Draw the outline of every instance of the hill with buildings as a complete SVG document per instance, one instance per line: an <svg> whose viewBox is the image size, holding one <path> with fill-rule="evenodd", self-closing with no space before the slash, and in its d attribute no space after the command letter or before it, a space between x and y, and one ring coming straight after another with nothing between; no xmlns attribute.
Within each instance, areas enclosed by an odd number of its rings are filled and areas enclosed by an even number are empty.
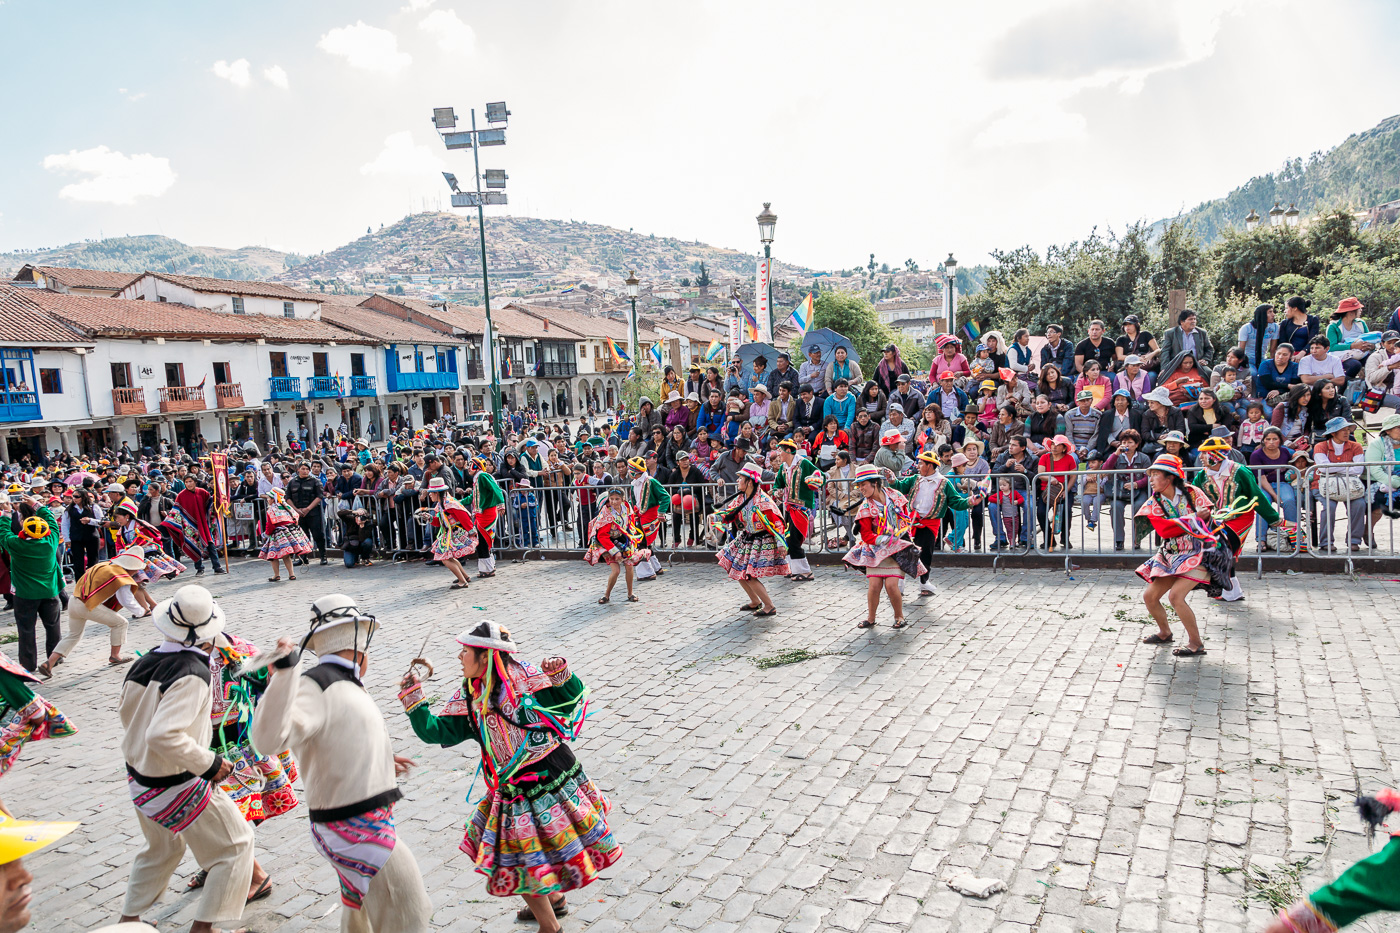
<svg viewBox="0 0 1400 933"><path fill-rule="evenodd" d="M25 264L124 272L152 271L243 280L264 280L283 272L301 259L295 255L257 246L234 249L187 245L176 239L158 235L143 235L84 241L56 248L0 253L0 271L7 278Z"/></svg>

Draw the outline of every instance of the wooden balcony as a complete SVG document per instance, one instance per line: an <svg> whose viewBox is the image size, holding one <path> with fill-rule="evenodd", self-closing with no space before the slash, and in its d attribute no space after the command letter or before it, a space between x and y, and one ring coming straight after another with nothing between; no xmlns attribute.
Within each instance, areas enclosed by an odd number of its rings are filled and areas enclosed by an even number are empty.
<svg viewBox="0 0 1400 933"><path fill-rule="evenodd" d="M242 393L241 383L215 384L216 403L219 408L239 408L245 405Z"/></svg>
<svg viewBox="0 0 1400 933"><path fill-rule="evenodd" d="M112 389L112 394L114 414L119 416L128 415L142 415L149 414L144 396L144 389L140 387L120 387Z"/></svg>
<svg viewBox="0 0 1400 933"><path fill-rule="evenodd" d="M206 410L207 406L203 386L173 386L159 388L159 409L161 413L174 413Z"/></svg>
<svg viewBox="0 0 1400 933"><path fill-rule="evenodd" d="M631 364L627 361L623 360L613 360L609 358L603 361L602 373L621 373L630 372L631 368Z"/></svg>

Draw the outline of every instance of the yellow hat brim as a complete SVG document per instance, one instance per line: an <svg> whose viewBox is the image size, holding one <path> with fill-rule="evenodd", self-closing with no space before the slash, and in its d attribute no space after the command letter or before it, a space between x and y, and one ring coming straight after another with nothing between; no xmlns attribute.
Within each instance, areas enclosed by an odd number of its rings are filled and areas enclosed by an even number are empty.
<svg viewBox="0 0 1400 933"><path fill-rule="evenodd" d="M0 864L7 863L35 852L66 836L79 826L79 822L36 821L20 820L0 814Z"/></svg>

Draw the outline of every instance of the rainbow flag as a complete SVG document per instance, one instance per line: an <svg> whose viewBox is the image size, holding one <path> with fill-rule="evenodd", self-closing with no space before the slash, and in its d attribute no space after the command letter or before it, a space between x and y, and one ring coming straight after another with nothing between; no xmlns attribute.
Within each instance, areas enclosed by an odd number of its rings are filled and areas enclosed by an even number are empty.
<svg viewBox="0 0 1400 933"><path fill-rule="evenodd" d="M704 362L712 362L722 354L724 348L720 340L716 339L711 341L703 355Z"/></svg>
<svg viewBox="0 0 1400 933"><path fill-rule="evenodd" d="M758 326L756 318L752 312L744 305L742 301L736 298L735 300L740 308L743 318L743 324L745 339L751 342L757 342L758 338Z"/></svg>
<svg viewBox="0 0 1400 933"><path fill-rule="evenodd" d="M967 338L969 342L975 344L980 337L981 333L979 328L974 321L969 320L965 322L961 329L964 334Z"/></svg>
<svg viewBox="0 0 1400 933"><path fill-rule="evenodd" d="M790 322L798 329L800 334L804 336L810 327L814 316L814 307L812 294L808 292L806 296L790 314Z"/></svg>
<svg viewBox="0 0 1400 933"><path fill-rule="evenodd" d="M626 361L630 362L631 358L618 342L608 338L608 348L611 355L616 362Z"/></svg>
<svg viewBox="0 0 1400 933"><path fill-rule="evenodd" d="M659 339L651 347L649 353L657 369L661 370L663 366L663 358L662 343Z"/></svg>

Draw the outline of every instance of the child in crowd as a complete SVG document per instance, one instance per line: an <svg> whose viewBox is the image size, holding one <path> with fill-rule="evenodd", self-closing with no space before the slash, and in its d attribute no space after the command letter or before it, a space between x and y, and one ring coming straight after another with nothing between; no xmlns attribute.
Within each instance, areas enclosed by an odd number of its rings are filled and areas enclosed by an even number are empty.
<svg viewBox="0 0 1400 933"><path fill-rule="evenodd" d="M1247 458L1259 447L1262 442L1265 429L1271 426L1264 416L1264 407L1262 402L1258 400L1252 400L1248 403L1246 417L1239 426L1236 446Z"/></svg>
<svg viewBox="0 0 1400 933"><path fill-rule="evenodd" d="M1020 525L1024 499L1024 495L1013 488L1013 481L1009 478L1001 478L998 482L998 492L990 498L990 504L997 508L1000 522L1000 547L1016 547L1020 541L1021 530Z"/></svg>
<svg viewBox="0 0 1400 933"><path fill-rule="evenodd" d="M1102 458L1096 453L1088 458L1086 471L1079 475L1077 493L1089 531L1094 531L1098 523L1100 506L1108 501L1108 477L1101 473Z"/></svg>

